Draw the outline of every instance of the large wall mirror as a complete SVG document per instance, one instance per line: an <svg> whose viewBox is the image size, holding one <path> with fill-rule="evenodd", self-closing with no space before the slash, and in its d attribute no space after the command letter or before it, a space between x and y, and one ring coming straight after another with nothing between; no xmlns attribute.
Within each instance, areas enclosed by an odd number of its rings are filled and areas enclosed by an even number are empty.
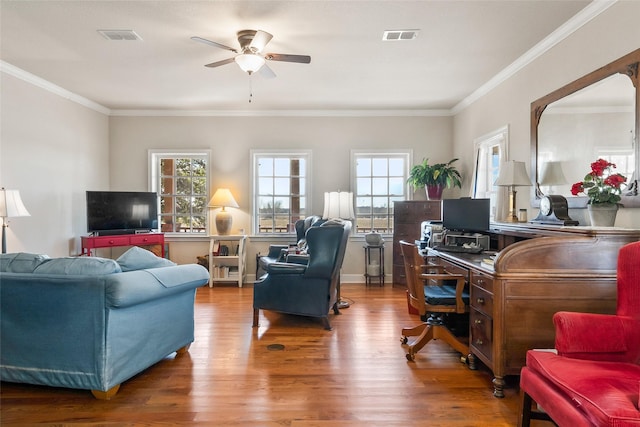
<svg viewBox="0 0 640 427"><path fill-rule="evenodd" d="M590 171L590 164L598 158L603 158L617 164L616 172L625 175L628 179L621 203L626 207L640 207L640 194L638 188L640 165L640 146L639 142L640 120L640 89L639 78L640 48L623 57L531 103L531 171L535 171L535 181L538 185L533 192L532 204L538 207L541 194L560 194L566 197L571 208L586 207L587 197L572 196L570 190L572 184L582 180L585 174Z"/></svg>

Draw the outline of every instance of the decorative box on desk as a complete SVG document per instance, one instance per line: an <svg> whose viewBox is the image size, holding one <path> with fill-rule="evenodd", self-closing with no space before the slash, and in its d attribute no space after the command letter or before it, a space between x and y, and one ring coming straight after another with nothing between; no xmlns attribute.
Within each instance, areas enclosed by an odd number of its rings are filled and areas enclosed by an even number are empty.
<svg viewBox="0 0 640 427"><path fill-rule="evenodd" d="M209 262L209 271L210 275L209 286L213 287L214 282L237 283L239 287L242 287L246 274L246 247L247 235L210 235Z"/></svg>
<svg viewBox="0 0 640 427"><path fill-rule="evenodd" d="M150 250L159 256L165 257L164 244L164 233L139 233L137 234L126 234L95 236L81 236L81 255L91 256L91 249L130 246L150 247L158 245L161 249L157 250Z"/></svg>

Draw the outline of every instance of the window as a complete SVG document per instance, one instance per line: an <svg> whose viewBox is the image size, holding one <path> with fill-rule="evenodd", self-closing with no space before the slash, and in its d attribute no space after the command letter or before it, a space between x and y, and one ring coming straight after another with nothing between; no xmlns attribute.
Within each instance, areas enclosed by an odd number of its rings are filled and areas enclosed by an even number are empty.
<svg viewBox="0 0 640 427"><path fill-rule="evenodd" d="M194 151L168 152L151 150L149 154L150 164L150 190L158 193L160 201L160 217L161 231L169 233L181 233L197 235L208 235L207 206L209 191L209 151Z"/></svg>
<svg viewBox="0 0 640 427"><path fill-rule="evenodd" d="M505 190L494 185L499 173L500 164L507 161L508 128L506 126L474 140L474 168L473 181L471 191L471 197L476 198L486 198L490 199L490 217L492 221L504 216L499 214L505 209Z"/></svg>
<svg viewBox="0 0 640 427"><path fill-rule="evenodd" d="M305 218L310 207L308 197L311 156L311 152L307 150L283 151L264 151L252 150L253 170L253 202L254 234L290 233L295 232L294 225L297 220Z"/></svg>
<svg viewBox="0 0 640 427"><path fill-rule="evenodd" d="M393 213L394 202L409 199L407 181L409 166L411 162L411 152L407 150L392 152L363 152L354 150L351 155L355 190L356 206L356 233L367 233L373 231L391 234L393 230L394 212Z"/></svg>

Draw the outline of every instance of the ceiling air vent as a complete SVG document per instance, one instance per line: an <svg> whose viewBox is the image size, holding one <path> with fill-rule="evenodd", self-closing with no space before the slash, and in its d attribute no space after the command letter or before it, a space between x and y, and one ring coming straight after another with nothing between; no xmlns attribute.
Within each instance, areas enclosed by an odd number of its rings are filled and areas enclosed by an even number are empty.
<svg viewBox="0 0 640 427"><path fill-rule="evenodd" d="M140 36L132 30L98 30L99 33L104 37L109 40L116 41L130 41L143 40Z"/></svg>
<svg viewBox="0 0 640 427"><path fill-rule="evenodd" d="M420 30L388 30L384 31L382 41L400 41L411 40L416 38Z"/></svg>

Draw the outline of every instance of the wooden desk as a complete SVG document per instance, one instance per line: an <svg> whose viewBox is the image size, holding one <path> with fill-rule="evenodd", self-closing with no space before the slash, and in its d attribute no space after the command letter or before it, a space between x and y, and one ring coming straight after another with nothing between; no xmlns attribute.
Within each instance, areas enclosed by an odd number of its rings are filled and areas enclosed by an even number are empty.
<svg viewBox="0 0 640 427"><path fill-rule="evenodd" d="M494 396L504 397L505 375L518 375L524 364L527 349L554 347L555 331L552 321L552 315L558 311L614 313L616 305L616 275L618 248L629 242L640 240L640 230L605 228L493 224L491 241L503 243L492 270L480 263L488 255L451 253L429 251L428 262L446 266L447 271L465 275L470 285L470 334L471 368L478 358L494 372Z"/></svg>

